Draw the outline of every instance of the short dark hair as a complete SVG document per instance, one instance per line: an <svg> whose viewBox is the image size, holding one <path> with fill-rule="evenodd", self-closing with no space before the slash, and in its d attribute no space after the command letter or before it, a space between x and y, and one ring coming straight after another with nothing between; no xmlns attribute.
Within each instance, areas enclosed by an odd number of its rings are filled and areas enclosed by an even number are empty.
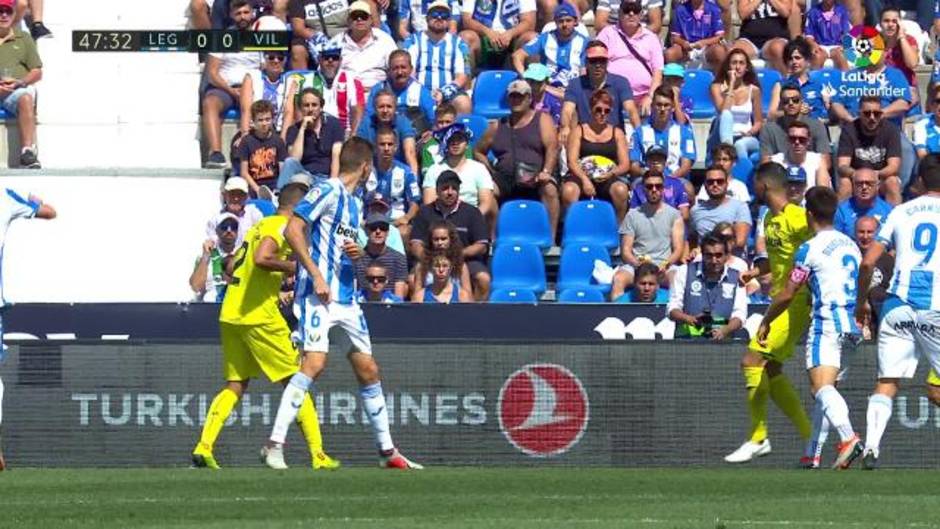
<svg viewBox="0 0 940 529"><path fill-rule="evenodd" d="M665 175L659 172L655 172L648 170L643 173L641 180L644 182L650 178L659 178L665 181Z"/></svg>
<svg viewBox="0 0 940 529"><path fill-rule="evenodd" d="M458 113L455 106L449 102L442 102L435 111L435 117L439 118L444 115L453 115L456 117Z"/></svg>
<svg viewBox="0 0 940 529"><path fill-rule="evenodd" d="M800 86L794 82L786 82L781 85L780 93L782 97L783 92L788 91L793 91L797 92L802 99L802 92Z"/></svg>
<svg viewBox="0 0 940 529"><path fill-rule="evenodd" d="M718 157L718 155L723 153L728 155L734 163L738 160L737 151L733 145L726 143L722 143L713 148L712 153L712 157L713 159Z"/></svg>
<svg viewBox="0 0 940 529"><path fill-rule="evenodd" d="M859 108L866 103L876 103L880 106L882 105L882 101L880 97L876 95L870 94L866 94L868 95L863 95L860 99L859 104Z"/></svg>
<svg viewBox="0 0 940 529"><path fill-rule="evenodd" d="M710 172L714 171L721 172L724 176L727 181L729 175L728 174L726 170L722 167L717 165L718 164L714 164L710 166L705 170L706 175L709 171Z"/></svg>
<svg viewBox="0 0 940 529"><path fill-rule="evenodd" d="M708 232L703 236L699 245L700 248L704 248L706 246L713 246L717 245L722 247L725 253L730 253L728 246L725 240L712 232Z"/></svg>
<svg viewBox="0 0 940 529"><path fill-rule="evenodd" d="M397 132L392 126L382 123L384 124L380 124L376 127L375 136L376 140L380 135L390 134L394 136L397 140L398 136Z"/></svg>
<svg viewBox="0 0 940 529"><path fill-rule="evenodd" d="M388 65L390 66L393 60L400 57L406 58L409 64L412 64L411 55L407 50L401 49L396 49L389 54L388 61Z"/></svg>
<svg viewBox="0 0 940 529"><path fill-rule="evenodd" d="M295 182L285 185L280 191L278 197L278 207L292 207L298 203L306 194L309 189L305 184Z"/></svg>
<svg viewBox="0 0 940 529"><path fill-rule="evenodd" d="M940 191L940 155L936 154L930 154L919 161L918 174L922 181L927 191Z"/></svg>
<svg viewBox="0 0 940 529"><path fill-rule="evenodd" d="M374 152L372 144L360 137L354 136L345 141L341 149L340 156L340 172L349 172L358 169L361 164L371 162Z"/></svg>
<svg viewBox="0 0 940 529"><path fill-rule="evenodd" d="M836 211L838 207L838 198L835 192L831 188L823 186L815 186L806 191L805 197L806 207L817 221L821 221L830 224L833 222Z"/></svg>
<svg viewBox="0 0 940 529"><path fill-rule="evenodd" d="M644 262L634 269L634 279L635 281L642 277L649 275L654 275L658 277L660 273L658 266L650 262Z"/></svg>
<svg viewBox="0 0 940 529"><path fill-rule="evenodd" d="M270 113L273 117L274 111L274 106L270 101L262 99L254 102L250 108L250 115L253 120L258 116L265 113Z"/></svg>
<svg viewBox="0 0 940 529"><path fill-rule="evenodd" d="M754 182L763 181L771 187L779 189L786 189L788 181L788 174L786 169L779 163L768 161L759 165L755 173Z"/></svg>
<svg viewBox="0 0 940 529"><path fill-rule="evenodd" d="M812 52L808 41L801 35L788 42L784 48L783 55L783 60L788 61L794 52L798 51L806 60L809 60Z"/></svg>
<svg viewBox="0 0 940 529"><path fill-rule="evenodd" d="M798 119L793 121L787 126L787 130L795 128L800 128L806 130L810 134L810 130L808 124Z"/></svg>
<svg viewBox="0 0 940 529"><path fill-rule="evenodd" d="M901 12L899 8L893 5L889 5L889 6L883 8L879 14L879 20L888 12L893 12L897 13L899 17L901 16Z"/></svg>
<svg viewBox="0 0 940 529"><path fill-rule="evenodd" d="M301 106L301 103L304 96L309 94L313 95L317 98L319 102L321 107L323 107L325 103L324 97L321 91L316 89L312 87L304 87L296 96L295 106Z"/></svg>
<svg viewBox="0 0 940 529"><path fill-rule="evenodd" d="M671 103L674 98L674 93L670 87L663 86L659 86L653 93L653 97L660 97L668 99Z"/></svg>
<svg viewBox="0 0 940 529"><path fill-rule="evenodd" d="M373 105L375 105L379 97L385 97L383 96L392 97L393 101L397 100L397 96L390 90L386 88L382 88L377 91L373 97Z"/></svg>
<svg viewBox="0 0 940 529"><path fill-rule="evenodd" d="M245 6L250 6L251 4L250 0L231 0L229 4L229 13L233 12Z"/></svg>

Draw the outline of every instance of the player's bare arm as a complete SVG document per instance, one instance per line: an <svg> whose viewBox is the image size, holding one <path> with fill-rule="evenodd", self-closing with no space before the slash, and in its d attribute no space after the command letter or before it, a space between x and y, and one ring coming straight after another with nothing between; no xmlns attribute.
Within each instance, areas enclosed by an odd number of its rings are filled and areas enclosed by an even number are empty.
<svg viewBox="0 0 940 529"><path fill-rule="evenodd" d="M886 249L883 244L876 241L871 244L866 252L859 266L855 316L856 322L860 327L867 327L871 316L871 308L866 299L876 264Z"/></svg>
<svg viewBox="0 0 940 529"><path fill-rule="evenodd" d="M285 239L304 268L313 279L315 292L324 303L328 303L330 299L330 290L328 285L310 255L305 234L306 226L306 222L301 218L297 216L293 216L288 222L285 232Z"/></svg>
<svg viewBox="0 0 940 529"><path fill-rule="evenodd" d="M263 238L255 252L254 257L255 264L261 268L271 271L282 272L286 274L292 274L296 272L296 262L292 260L283 260L278 257L278 244L273 238L268 236Z"/></svg>

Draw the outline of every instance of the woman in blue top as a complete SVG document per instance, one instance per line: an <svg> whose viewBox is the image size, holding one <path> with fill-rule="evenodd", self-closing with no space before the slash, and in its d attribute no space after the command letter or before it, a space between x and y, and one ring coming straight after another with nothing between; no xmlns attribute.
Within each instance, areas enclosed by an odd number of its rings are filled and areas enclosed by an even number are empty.
<svg viewBox="0 0 940 529"><path fill-rule="evenodd" d="M462 260L458 257L455 263L447 252L433 252L427 260L427 266L433 275L431 284L417 291L415 295L415 301L422 303L459 303L472 301L472 295L461 288L459 281L453 279L452 271L462 269L463 265Z"/></svg>

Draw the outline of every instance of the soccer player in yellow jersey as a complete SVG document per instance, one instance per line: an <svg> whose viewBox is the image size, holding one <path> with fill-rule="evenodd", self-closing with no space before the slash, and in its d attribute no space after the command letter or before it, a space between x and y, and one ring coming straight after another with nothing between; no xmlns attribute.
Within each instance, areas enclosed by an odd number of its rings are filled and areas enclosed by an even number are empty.
<svg viewBox="0 0 940 529"><path fill-rule="evenodd" d="M771 453L767 430L767 399L768 395L795 425L804 441L810 437L811 426L798 394L782 370L782 364L793 354L796 343L807 328L810 311L807 288L803 287L795 295L788 309L773 321L764 346L752 339L741 362L744 377L751 423L750 437L736 450L724 458L727 463L740 463ZM770 208L764 220L766 255L754 259L760 274L770 273L772 278L771 296L776 297L786 285L797 248L812 236L804 209L789 202L787 197L788 175L785 167L773 162L768 162L759 166L756 172L754 187L756 196Z"/></svg>
<svg viewBox="0 0 940 529"><path fill-rule="evenodd" d="M232 280L226 290L220 313L220 331L223 354L223 375L227 383L213 400L207 414L201 437L192 454L195 467L220 468L213 455L213 446L227 418L247 387L250 379L260 376L262 372L273 382L285 384L299 368L298 355L291 341L289 329L278 307L278 297L283 277L295 273L296 263L288 259L291 250L284 238L284 231L294 207L308 191L303 184L288 184L280 193L277 213L262 220L247 232L243 246L236 252L230 265ZM308 444L314 469L339 467L339 462L324 454L318 419L312 400L307 395L299 409L297 420Z"/></svg>

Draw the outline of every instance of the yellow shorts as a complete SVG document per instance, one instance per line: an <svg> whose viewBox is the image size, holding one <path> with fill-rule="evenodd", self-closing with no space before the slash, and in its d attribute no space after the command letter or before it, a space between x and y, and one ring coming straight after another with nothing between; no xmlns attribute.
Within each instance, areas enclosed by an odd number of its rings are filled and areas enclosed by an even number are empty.
<svg viewBox="0 0 940 529"><path fill-rule="evenodd" d="M804 296L798 296L790 305L786 311L779 316L771 323L767 340L767 346L764 347L757 343L756 337L749 342L749 349L760 353L769 361L784 362L793 354L796 344L808 327L810 311L810 307Z"/></svg>
<svg viewBox="0 0 940 529"><path fill-rule="evenodd" d="M926 382L931 385L936 386L940 386L940 379L933 369L931 369L927 377Z"/></svg>
<svg viewBox="0 0 940 529"><path fill-rule="evenodd" d="M226 381L237 381L260 377L262 372L274 383L298 372L298 354L291 341L289 329L283 321L259 325L238 325L220 322L220 333L223 352L223 361L222 372Z"/></svg>

